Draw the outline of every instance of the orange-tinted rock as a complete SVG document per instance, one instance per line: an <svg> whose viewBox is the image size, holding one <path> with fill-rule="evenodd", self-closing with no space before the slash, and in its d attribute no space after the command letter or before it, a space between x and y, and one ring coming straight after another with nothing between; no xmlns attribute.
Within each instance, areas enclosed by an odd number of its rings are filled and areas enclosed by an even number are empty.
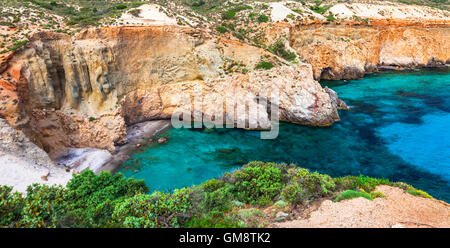
<svg viewBox="0 0 450 248"><path fill-rule="evenodd" d="M361 78L365 73L375 71L379 65L392 65L404 67L422 67L430 63L443 64L450 60L450 23L442 21L436 21L417 23L405 20L378 20L366 24L347 22L343 24L335 24L323 25L319 24L309 25L298 25L291 28L290 41L291 45L301 56L303 60L312 65L315 79L350 79Z"/></svg>

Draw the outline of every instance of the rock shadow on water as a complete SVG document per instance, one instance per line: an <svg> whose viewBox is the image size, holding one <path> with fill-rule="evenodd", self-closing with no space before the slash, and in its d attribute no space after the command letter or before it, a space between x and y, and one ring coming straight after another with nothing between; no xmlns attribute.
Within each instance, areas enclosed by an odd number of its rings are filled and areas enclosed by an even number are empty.
<svg viewBox="0 0 450 248"><path fill-rule="evenodd" d="M438 96L433 96L426 94L421 94L413 92L399 90L397 91L397 95L401 98L405 97L408 98L412 98L421 99L423 103L432 108L435 108L445 112L450 112L450 106L447 105L445 100L444 97Z"/></svg>
<svg viewBox="0 0 450 248"><path fill-rule="evenodd" d="M219 148L215 149L215 151L208 153L207 156L211 156L215 159L219 161L223 161L222 167L238 166L241 165L245 164L249 162L246 158L246 154L245 153L241 151L241 149L237 147L232 147L234 148Z"/></svg>

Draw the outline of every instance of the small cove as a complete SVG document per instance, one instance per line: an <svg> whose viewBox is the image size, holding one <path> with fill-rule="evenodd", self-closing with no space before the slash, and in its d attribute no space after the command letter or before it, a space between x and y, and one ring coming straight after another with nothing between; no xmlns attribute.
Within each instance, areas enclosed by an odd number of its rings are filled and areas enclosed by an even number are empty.
<svg viewBox="0 0 450 248"><path fill-rule="evenodd" d="M152 190L162 190L167 191L200 183L240 167L244 163L255 160L292 163L305 168L334 176L357 175L361 174L376 177L383 177L395 181L403 181L427 192L439 199L450 202L450 133L448 129L450 121L450 73L448 69L442 70L424 70L413 72L383 72L371 74L360 80L322 82L322 85L333 89L351 107L351 111L340 111L341 120L328 127L310 127L281 122L279 138L271 140L260 140L258 131L247 131L236 129L171 129L160 135L168 137L168 142L164 144L153 143L137 149L123 165L120 171L129 177L145 180Z"/></svg>

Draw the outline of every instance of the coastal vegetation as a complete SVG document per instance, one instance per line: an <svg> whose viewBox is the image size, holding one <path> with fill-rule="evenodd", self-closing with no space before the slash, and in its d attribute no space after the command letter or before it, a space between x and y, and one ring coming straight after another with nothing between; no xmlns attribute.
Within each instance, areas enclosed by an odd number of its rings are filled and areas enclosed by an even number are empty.
<svg viewBox="0 0 450 248"><path fill-rule="evenodd" d="M315 200L328 199L344 200L362 196L370 200L380 193L371 195L377 185L387 185L399 187L414 195L425 197L431 196L405 183L393 183L386 179L379 179L362 176L350 176L335 178L292 165L264 162L250 162L238 170L226 173L219 178L209 180L199 185L175 190L171 192L151 191L145 184L143 180L127 179L120 173L112 175L108 172L103 172L98 175L88 170L74 176L66 187L34 184L28 187L26 195L12 191L12 187L0 186L0 227L174 227L262 227L279 219L279 213L283 211L287 212L297 206L305 206ZM269 207L275 211L266 211Z"/></svg>
<svg viewBox="0 0 450 248"><path fill-rule="evenodd" d="M364 192L361 192L353 190L347 190L343 192L335 199L335 202L338 202L343 200L352 199L356 198L363 197L369 200L373 200L373 198L368 194Z"/></svg>

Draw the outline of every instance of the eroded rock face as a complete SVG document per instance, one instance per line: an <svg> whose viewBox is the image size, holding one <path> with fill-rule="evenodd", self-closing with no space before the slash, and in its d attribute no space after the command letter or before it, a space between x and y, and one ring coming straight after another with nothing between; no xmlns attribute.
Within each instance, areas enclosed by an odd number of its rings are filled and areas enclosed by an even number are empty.
<svg viewBox="0 0 450 248"><path fill-rule="evenodd" d="M267 129L271 127L270 112L261 100L271 102L270 93L279 92L280 120L303 124L320 126L329 125L339 117L336 109L347 107L330 88L323 89L315 79L350 79L357 78L384 65L407 66L436 65L450 61L449 26L387 25L334 25L312 24L293 27L281 26L289 34L291 47L295 49L308 64L283 66L286 62L260 48L213 36L207 30L168 26L91 28L83 31L74 36L44 32L35 34L25 48L13 55L9 55L1 60L0 97L11 99L0 110L0 115L14 127L20 129L35 143L55 158L65 153L66 149L87 147L114 150L114 145L126 143L126 126L145 121L157 119L168 119L179 109L214 120L222 110L224 118L232 119L234 123L256 124L256 129ZM276 67L267 71L253 68L263 59L275 63ZM184 103L183 96L201 101L199 113ZM246 104L254 104L256 112L237 113L236 108ZM236 99L229 109L226 105L230 97ZM249 70L251 73L234 73Z"/></svg>
<svg viewBox="0 0 450 248"><path fill-rule="evenodd" d="M87 147L114 150L114 145L126 143L126 125L157 119L168 119L180 107L184 108L181 97L186 94L190 98L197 94L196 87L201 86L200 100L202 101L200 115L212 117L216 111L222 110L219 99L226 98L236 98L235 107L247 102L254 103L260 99L270 100L267 95L276 89L279 94L280 119L285 121L318 126L329 125L338 118L336 101L332 100L329 93L321 88L320 84L313 79L311 67L305 64L296 66L279 66L267 71L254 70L255 65L263 59L277 65L284 64L277 57L260 48L212 36L203 30L170 26L154 26L150 27L134 27L94 28L85 30L73 37L62 34L43 32L35 34L27 46L10 59L3 74L13 75L7 81L16 87L15 92L20 100L15 108L0 112L12 125L24 131L28 137L55 158L61 155L70 147ZM225 109L225 115L237 122L251 123L257 121L256 129L270 129L269 111L266 106L256 102L256 113L248 112L237 114ZM254 72L244 74L232 72L237 70Z"/></svg>
<svg viewBox="0 0 450 248"><path fill-rule="evenodd" d="M115 145L126 143L126 126L124 120L118 111L111 114L103 114L97 117L89 117L85 114L81 112L75 113L67 112L59 110L51 110L33 109L30 118L29 125L31 129L32 140L46 151L52 158L56 158L62 154L66 153L66 148L71 147L94 147L113 151Z"/></svg>
<svg viewBox="0 0 450 248"><path fill-rule="evenodd" d="M8 124L5 120L0 118L0 152L7 154L11 154L22 158L32 165L39 166L50 167L54 165L48 155L28 139L22 132L15 129Z"/></svg>
<svg viewBox="0 0 450 248"><path fill-rule="evenodd" d="M390 24L385 22L371 25L355 25L343 24L337 25L333 24L325 25L318 24L312 25L299 25L291 28L290 37L291 46L300 54L303 60L312 65L315 79L329 79L336 80L361 78L366 73L374 71L383 66L408 67L423 67L429 65L434 66L447 63L450 59L450 28L448 24L397 23Z"/></svg>
<svg viewBox="0 0 450 248"><path fill-rule="evenodd" d="M122 101L122 114L128 124L154 119L169 119L178 108L189 112L194 119L195 110L201 111L203 116L213 120L217 118L234 120L234 124L243 123L249 123L258 120L257 129L270 129L270 115L262 98L268 102L273 102L274 97L278 97L279 115L281 120L300 124L322 126L329 125L334 121L339 119L337 109L341 107L333 97L338 98L332 90L327 91L323 89L318 82L313 80L311 68L308 64L296 67L292 66L282 66L266 71L257 71L244 75L238 74L225 78L206 81L187 81L175 84L168 84L146 90L139 90L129 93ZM237 109L245 104L254 106L259 116L253 116L247 113L239 115ZM182 101L184 94L191 100L186 103Z"/></svg>

